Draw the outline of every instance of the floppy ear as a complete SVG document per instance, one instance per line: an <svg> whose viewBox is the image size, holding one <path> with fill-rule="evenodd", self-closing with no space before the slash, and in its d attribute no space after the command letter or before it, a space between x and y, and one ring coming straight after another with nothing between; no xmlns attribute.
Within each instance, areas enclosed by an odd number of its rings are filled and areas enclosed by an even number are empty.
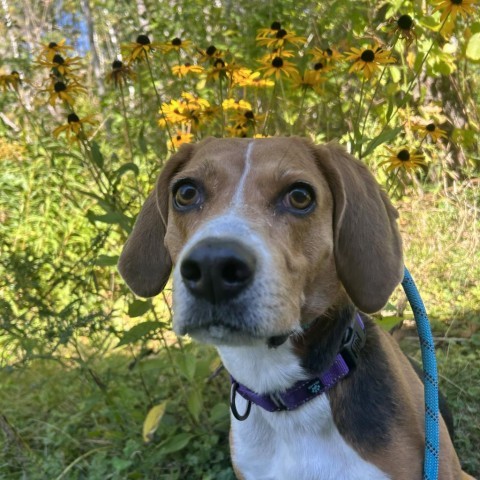
<svg viewBox="0 0 480 480"><path fill-rule="evenodd" d="M134 293L142 297L153 297L162 291L169 277L172 267L171 258L165 246L164 241L168 219L169 189L169 184L172 177L191 157L194 147L190 144L183 144L176 154L172 156L163 169L160 175L155 188L147 198L138 216L133 229L121 253L118 265L119 272L127 284Z"/></svg>
<svg viewBox="0 0 480 480"><path fill-rule="evenodd" d="M398 213L367 168L337 145L314 146L314 150L318 166L326 178L334 200L334 213L333 220L336 268L340 279L354 304L365 313L372 313L381 309L387 302L390 295L403 277L403 267L402 244L397 224Z"/></svg>

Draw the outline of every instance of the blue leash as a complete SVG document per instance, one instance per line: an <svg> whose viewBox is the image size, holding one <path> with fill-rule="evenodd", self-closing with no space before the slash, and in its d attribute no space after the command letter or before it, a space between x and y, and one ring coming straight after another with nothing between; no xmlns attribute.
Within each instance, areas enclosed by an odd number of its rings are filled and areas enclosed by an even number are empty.
<svg viewBox="0 0 480 480"><path fill-rule="evenodd" d="M423 480L438 480L439 444L439 426L438 377L434 343L427 314L422 300L412 277L407 268L405 266L402 286L413 311L421 346L421 350L424 374L425 412L425 450L423 472Z"/></svg>

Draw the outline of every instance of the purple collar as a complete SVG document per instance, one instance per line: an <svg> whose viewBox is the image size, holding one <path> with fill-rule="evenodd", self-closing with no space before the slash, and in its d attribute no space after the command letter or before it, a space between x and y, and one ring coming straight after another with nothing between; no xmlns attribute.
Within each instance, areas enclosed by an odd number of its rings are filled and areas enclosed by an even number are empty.
<svg viewBox="0 0 480 480"><path fill-rule="evenodd" d="M358 356L366 341L365 325L357 312L356 320L346 329L342 346L332 366L320 375L308 380L299 381L286 391L262 395L258 394L239 383L231 376L232 383L230 401L231 410L236 419L242 421L248 417L253 403L270 412L287 411L293 410L316 397L324 393L349 374L355 367L358 361ZM238 392L248 403L245 413L239 414L236 407L236 396Z"/></svg>

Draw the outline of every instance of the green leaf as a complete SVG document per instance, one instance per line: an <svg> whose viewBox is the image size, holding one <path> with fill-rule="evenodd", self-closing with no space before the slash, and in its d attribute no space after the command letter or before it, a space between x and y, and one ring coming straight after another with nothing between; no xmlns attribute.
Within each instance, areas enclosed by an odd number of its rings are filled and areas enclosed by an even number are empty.
<svg viewBox="0 0 480 480"><path fill-rule="evenodd" d="M117 255L112 256L104 255L102 254L97 257L93 263L98 266L115 266L118 262L119 256Z"/></svg>
<svg viewBox="0 0 480 480"><path fill-rule="evenodd" d="M184 449L189 443L193 436L192 434L184 433L180 433L170 438L163 442L160 446L159 453L164 455L172 453L177 452Z"/></svg>
<svg viewBox="0 0 480 480"><path fill-rule="evenodd" d="M96 215L93 211L89 210L86 214L87 219L92 223L99 222L109 224L117 224L121 226L126 232L130 232L132 228L132 221L129 217L122 213L117 211L113 212L109 212L103 215Z"/></svg>
<svg viewBox="0 0 480 480"><path fill-rule="evenodd" d="M196 361L197 361L195 356L187 352L186 351L183 355L178 358L177 364L178 368L188 381L192 381L194 379L196 367Z"/></svg>
<svg viewBox="0 0 480 480"><path fill-rule="evenodd" d="M470 37L467 47L466 52L466 56L471 60L475 61L479 61L480 59L480 33L476 33Z"/></svg>
<svg viewBox="0 0 480 480"><path fill-rule="evenodd" d="M396 315L392 315L390 316L382 317L381 319L377 320L377 322L381 327L384 330L388 332L395 326L399 323L404 319L404 317L394 316Z"/></svg>
<svg viewBox="0 0 480 480"><path fill-rule="evenodd" d="M384 131L382 134L374 138L367 146L367 147L363 153L363 157L367 156L371 153L379 146L394 139L402 130L403 127L396 127L396 128L389 130Z"/></svg>
<svg viewBox="0 0 480 480"><path fill-rule="evenodd" d="M143 154L146 154L148 151L148 146L144 136L144 127L142 126L139 133L138 138L138 142L140 149Z"/></svg>
<svg viewBox="0 0 480 480"><path fill-rule="evenodd" d="M115 174L119 180L125 173L126 173L130 171L134 173L135 177L139 175L139 169L137 165L131 162L129 162L120 166L115 172Z"/></svg>
<svg viewBox="0 0 480 480"><path fill-rule="evenodd" d="M104 158L100 150L100 148L97 142L93 141L91 143L91 148L92 158L95 164L100 168L102 168L104 164Z"/></svg>
<svg viewBox="0 0 480 480"><path fill-rule="evenodd" d="M116 347L119 347L128 344L134 343L145 337L152 332L164 326L159 322L155 321L146 321L132 327L129 331L125 332Z"/></svg>
<svg viewBox="0 0 480 480"><path fill-rule="evenodd" d="M132 318L138 317L143 315L150 310L151 306L151 301L149 300L145 301L139 300L134 300L130 305L129 303L128 311L128 315Z"/></svg>
<svg viewBox="0 0 480 480"><path fill-rule="evenodd" d="M187 400L187 406L188 410L193 417L198 421L202 410L203 404L202 393L198 389L194 389L189 393Z"/></svg>

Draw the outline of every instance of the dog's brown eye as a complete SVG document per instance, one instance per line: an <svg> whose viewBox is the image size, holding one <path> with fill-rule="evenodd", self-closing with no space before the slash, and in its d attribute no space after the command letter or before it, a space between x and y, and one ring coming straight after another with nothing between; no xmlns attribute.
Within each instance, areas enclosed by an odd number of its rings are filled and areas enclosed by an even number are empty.
<svg viewBox="0 0 480 480"><path fill-rule="evenodd" d="M176 188L175 188L173 193L174 205L176 208L181 210L195 205L200 201L200 193L198 188L192 183L187 182L181 184Z"/></svg>
<svg viewBox="0 0 480 480"><path fill-rule="evenodd" d="M314 205L315 197L312 189L310 186L303 184L296 184L291 187L284 197L283 202L284 206L289 210L299 213L305 213Z"/></svg>

